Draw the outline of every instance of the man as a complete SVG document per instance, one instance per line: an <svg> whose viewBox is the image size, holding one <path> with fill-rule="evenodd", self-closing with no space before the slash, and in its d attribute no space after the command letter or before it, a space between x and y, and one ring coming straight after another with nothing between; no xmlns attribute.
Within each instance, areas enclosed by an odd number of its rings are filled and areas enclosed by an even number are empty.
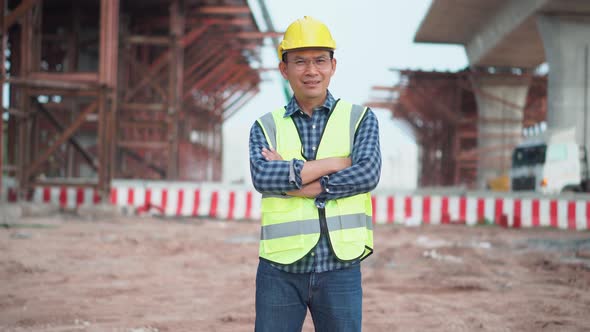
<svg viewBox="0 0 590 332"><path fill-rule="evenodd" d="M250 135L250 160L252 180L256 190L262 193L262 224L259 254L260 258L256 280L256 331L301 331L308 307L317 331L361 331L362 297L360 262L373 252L372 213L371 199L368 193L376 187L380 176L381 160L377 119L370 109L335 99L327 89L336 68L336 60L333 56L336 45L327 27L309 16L291 23L278 49L280 73L289 83L295 94L287 105L263 116L253 125Z"/></svg>

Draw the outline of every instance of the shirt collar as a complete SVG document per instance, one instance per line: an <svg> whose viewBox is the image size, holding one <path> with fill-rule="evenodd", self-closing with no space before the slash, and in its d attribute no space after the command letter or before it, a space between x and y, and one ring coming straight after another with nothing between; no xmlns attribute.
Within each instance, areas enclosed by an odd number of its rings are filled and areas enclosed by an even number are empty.
<svg viewBox="0 0 590 332"><path fill-rule="evenodd" d="M302 111L297 102L294 95L290 100L288 104L286 106L286 111L284 115L284 117L292 116L294 114L298 111ZM324 110L330 111L333 107L336 101L329 91L328 89L326 98L323 105L319 107L319 109ZM315 111L317 108L313 110Z"/></svg>

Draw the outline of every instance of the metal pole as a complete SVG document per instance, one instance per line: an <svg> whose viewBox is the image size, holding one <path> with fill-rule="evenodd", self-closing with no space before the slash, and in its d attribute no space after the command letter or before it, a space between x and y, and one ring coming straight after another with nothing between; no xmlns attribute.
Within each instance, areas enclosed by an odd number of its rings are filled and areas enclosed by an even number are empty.
<svg viewBox="0 0 590 332"><path fill-rule="evenodd" d="M0 201L2 200L2 196L3 164L3 155L4 151L3 147L4 143L3 137L4 137L3 119L4 111L3 101L4 83L6 73L5 64L5 57L6 45L5 41L6 31L4 31L5 2L4 0L0 0L0 67Z"/></svg>
<svg viewBox="0 0 590 332"><path fill-rule="evenodd" d="M99 119L98 126L97 142L99 163L98 176L98 188L103 202L106 202L109 194L113 169L111 163L112 157L111 152L113 148L112 130L114 109L116 106L116 95L118 48L119 6L119 0L101 0L100 5L100 34L99 63L99 81L100 85L97 102Z"/></svg>
<svg viewBox="0 0 590 332"><path fill-rule="evenodd" d="M184 36L185 18L185 4L184 0L174 0L170 7L170 50L169 81L168 114L168 138L169 142L168 159L168 170L167 175L168 179L178 179L178 150L179 141L178 128L179 114L182 110L183 73L184 65L184 48L181 44L181 41Z"/></svg>
<svg viewBox="0 0 590 332"><path fill-rule="evenodd" d="M585 192L589 190L588 185L590 171L588 163L588 103L588 99L589 77L590 74L589 69L589 46L586 44L584 52L584 93L583 108L584 116L583 120L584 124L584 130L583 134L584 139L583 143L584 159L584 168L585 172L584 176L582 180L582 186Z"/></svg>

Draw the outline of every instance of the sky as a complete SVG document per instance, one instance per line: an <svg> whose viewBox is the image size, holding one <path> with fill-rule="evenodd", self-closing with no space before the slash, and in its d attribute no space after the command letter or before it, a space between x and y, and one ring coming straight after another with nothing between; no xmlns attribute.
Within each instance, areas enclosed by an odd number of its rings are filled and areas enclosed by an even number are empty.
<svg viewBox="0 0 590 332"><path fill-rule="evenodd" d="M393 86L398 81L394 69L457 71L467 67L467 61L463 46L458 45L418 44L413 42L414 36L431 3L431 0L302 0L294 1L265 0L276 31L284 32L290 23L304 16L311 16L326 24L336 42L337 69L331 81L329 89L334 96L358 104L366 103L376 96L370 89L374 86ZM287 103L282 90L282 78L277 70L262 74L263 81L260 86L261 92L235 115L224 123L224 181L250 184L248 164L248 137L250 127L258 117ZM416 187L418 170L418 150L411 131L405 123L393 119L388 110L373 109L379 119L381 147L383 161L381 181L378 189L412 189ZM262 68L276 68L278 63L277 53L270 40L266 40L262 52ZM256 17L258 0L248 0Z"/></svg>

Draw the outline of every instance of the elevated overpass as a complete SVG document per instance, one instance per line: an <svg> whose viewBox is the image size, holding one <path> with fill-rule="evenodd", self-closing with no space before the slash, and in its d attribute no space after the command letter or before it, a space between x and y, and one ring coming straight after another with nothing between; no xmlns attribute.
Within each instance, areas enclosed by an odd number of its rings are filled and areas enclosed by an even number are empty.
<svg viewBox="0 0 590 332"><path fill-rule="evenodd" d="M480 118L501 116L505 121L501 124L478 123L479 133L499 132L516 134L522 131L522 112L528 88L527 73L546 61L550 68L548 86L548 110L547 119L548 127L554 129L576 127L576 138L579 143L590 147L590 120L588 116L590 80L590 1L586 0L434 0L431 5L415 36L415 42L430 43L460 44L464 46L471 67L485 67L492 72L506 70L523 73L522 78L500 79L490 79L483 77L474 77L473 84L484 93L477 96ZM478 167L478 182L482 185L487 177L495 175L481 161ZM493 146L498 143L481 137L478 143L480 147ZM498 158L505 159L510 157L510 150L498 151Z"/></svg>

